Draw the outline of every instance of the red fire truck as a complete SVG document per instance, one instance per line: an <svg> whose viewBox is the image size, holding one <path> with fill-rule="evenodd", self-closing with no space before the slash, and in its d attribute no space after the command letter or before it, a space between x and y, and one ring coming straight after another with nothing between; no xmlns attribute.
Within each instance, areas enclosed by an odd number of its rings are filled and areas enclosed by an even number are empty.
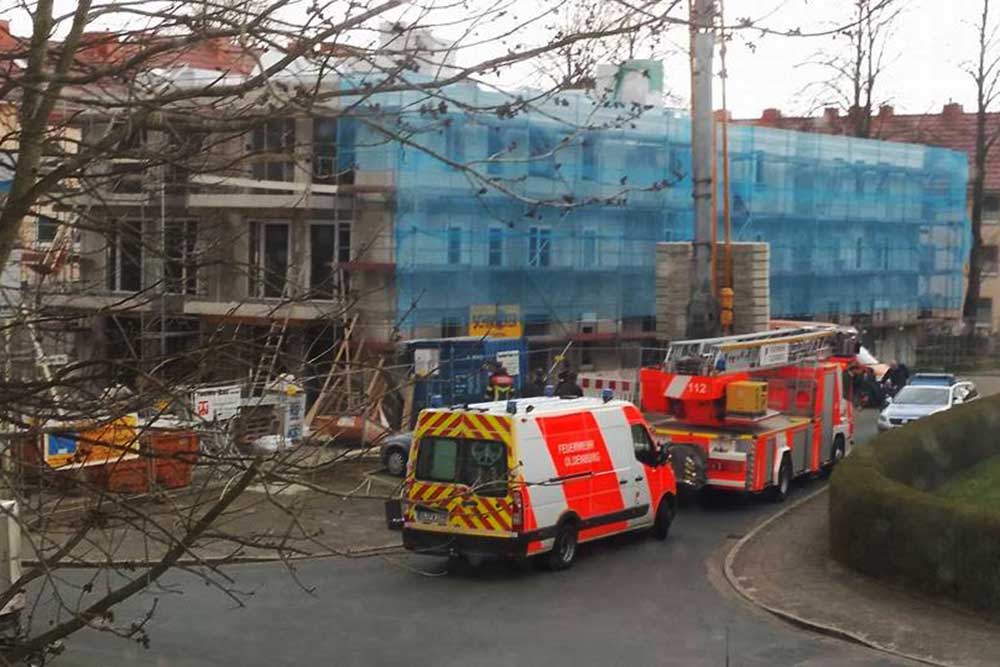
<svg viewBox="0 0 1000 667"><path fill-rule="evenodd" d="M844 371L857 352L857 331L833 325L805 325L752 334L671 343L661 366L640 370L641 405L657 436L669 444L678 485L734 492L766 493L776 500L784 500L793 477L826 470L847 454L853 442L854 416Z"/></svg>

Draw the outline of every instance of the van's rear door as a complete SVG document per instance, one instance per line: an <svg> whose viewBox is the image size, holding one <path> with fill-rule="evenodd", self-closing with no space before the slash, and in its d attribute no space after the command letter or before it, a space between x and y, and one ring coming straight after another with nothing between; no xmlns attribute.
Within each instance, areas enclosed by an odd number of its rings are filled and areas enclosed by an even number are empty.
<svg viewBox="0 0 1000 667"><path fill-rule="evenodd" d="M405 518L410 528L499 536L511 536L513 529L513 501L510 472L515 468L510 419L489 415L441 411L425 411L418 422L407 480L407 507Z"/></svg>

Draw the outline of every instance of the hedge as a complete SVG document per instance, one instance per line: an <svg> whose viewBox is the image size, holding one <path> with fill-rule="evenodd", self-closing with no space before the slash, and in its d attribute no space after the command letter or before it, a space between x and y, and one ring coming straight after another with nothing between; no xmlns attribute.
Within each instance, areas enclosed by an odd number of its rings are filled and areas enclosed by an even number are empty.
<svg viewBox="0 0 1000 667"><path fill-rule="evenodd" d="M838 465L830 484L830 536L833 558L857 570L884 579L899 582L933 594L944 594L983 610L1000 610L1000 508L990 512L929 494L958 472L1000 453L1000 395L977 401L925 419L918 423L882 434Z"/></svg>

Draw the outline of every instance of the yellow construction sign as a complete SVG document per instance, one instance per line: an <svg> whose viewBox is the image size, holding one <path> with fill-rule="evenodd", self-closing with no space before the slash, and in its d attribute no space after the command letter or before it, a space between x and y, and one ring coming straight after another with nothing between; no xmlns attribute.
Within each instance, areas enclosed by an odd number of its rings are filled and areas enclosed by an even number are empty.
<svg viewBox="0 0 1000 667"><path fill-rule="evenodd" d="M516 304L512 305L476 305L470 306L470 314L469 335L477 337L514 338L520 338L523 334L520 306Z"/></svg>

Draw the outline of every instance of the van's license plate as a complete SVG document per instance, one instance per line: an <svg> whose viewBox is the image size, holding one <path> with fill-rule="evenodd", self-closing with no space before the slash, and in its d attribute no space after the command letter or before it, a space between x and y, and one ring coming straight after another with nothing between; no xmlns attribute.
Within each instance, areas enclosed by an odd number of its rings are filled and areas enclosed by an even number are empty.
<svg viewBox="0 0 1000 667"><path fill-rule="evenodd" d="M445 525L447 521L447 514L442 512L427 510L418 508L416 511L416 518L418 522L436 524L441 525Z"/></svg>

